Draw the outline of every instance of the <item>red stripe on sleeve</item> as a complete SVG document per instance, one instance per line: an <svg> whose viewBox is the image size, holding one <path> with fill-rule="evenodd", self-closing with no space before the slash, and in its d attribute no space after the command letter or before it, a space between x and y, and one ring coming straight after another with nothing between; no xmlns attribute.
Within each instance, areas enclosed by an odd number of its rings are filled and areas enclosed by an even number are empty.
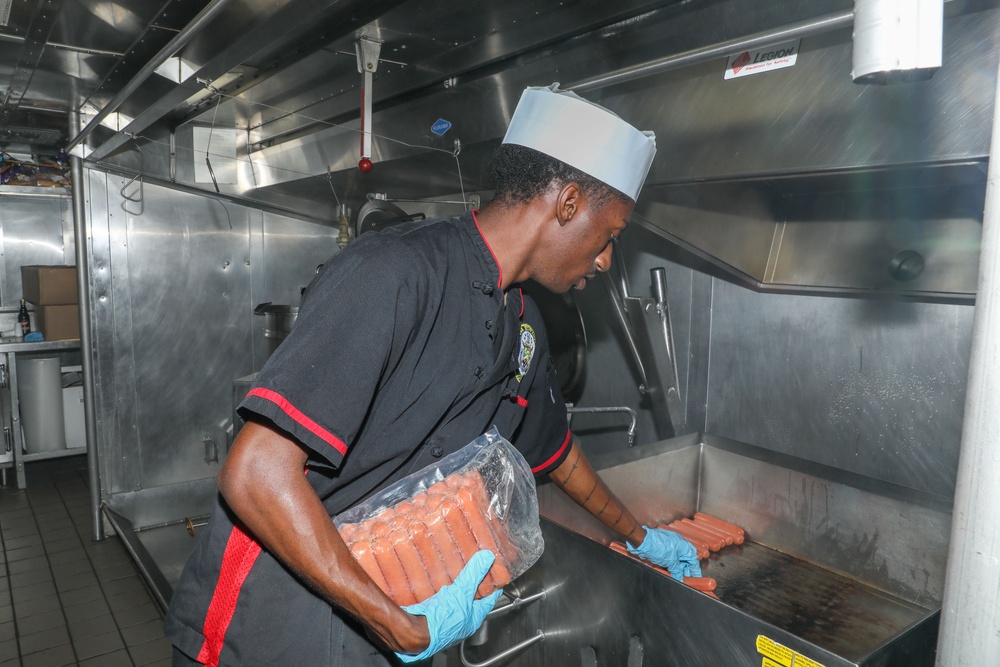
<svg viewBox="0 0 1000 667"><path fill-rule="evenodd" d="M565 452L571 441L571 431L567 429L567 433L564 441L558 451L546 461L540 465L532 468L532 473L537 473L542 471L556 461Z"/></svg>
<svg viewBox="0 0 1000 667"><path fill-rule="evenodd" d="M196 659L208 667L217 667L226 632L234 614L240 591L261 550L261 545L238 527L233 527L223 555L219 577L213 596L207 611L203 631L205 641Z"/></svg>
<svg viewBox="0 0 1000 667"><path fill-rule="evenodd" d="M274 403L292 419L325 442L333 447L343 456L347 454L347 447L345 443L304 414L278 393L268 389L258 387L251 390L248 395L259 397Z"/></svg>
<svg viewBox="0 0 1000 667"><path fill-rule="evenodd" d="M518 405L523 408L527 408L528 404L529 403L527 399L521 396L517 396L516 399Z"/></svg>

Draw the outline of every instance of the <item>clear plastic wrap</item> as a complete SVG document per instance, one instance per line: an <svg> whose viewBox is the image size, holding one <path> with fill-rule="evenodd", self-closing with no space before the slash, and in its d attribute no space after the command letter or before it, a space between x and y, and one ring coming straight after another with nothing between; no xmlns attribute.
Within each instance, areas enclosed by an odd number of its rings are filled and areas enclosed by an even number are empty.
<svg viewBox="0 0 1000 667"><path fill-rule="evenodd" d="M539 524L537 494L531 469L518 451L493 428L458 451L402 479L359 504L334 517L335 525L365 571L400 606L422 601L453 580L472 554L481 549L490 549L497 559L477 592L480 598L516 579L540 558L544 545Z"/></svg>

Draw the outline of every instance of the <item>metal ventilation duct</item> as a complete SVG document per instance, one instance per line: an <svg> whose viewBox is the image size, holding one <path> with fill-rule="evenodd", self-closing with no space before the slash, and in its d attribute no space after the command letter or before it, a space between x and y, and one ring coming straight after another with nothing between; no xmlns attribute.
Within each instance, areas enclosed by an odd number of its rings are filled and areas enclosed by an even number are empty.
<svg viewBox="0 0 1000 667"><path fill-rule="evenodd" d="M942 63L943 0L855 0L853 68L852 75L856 83L874 83L881 84L927 80Z"/></svg>

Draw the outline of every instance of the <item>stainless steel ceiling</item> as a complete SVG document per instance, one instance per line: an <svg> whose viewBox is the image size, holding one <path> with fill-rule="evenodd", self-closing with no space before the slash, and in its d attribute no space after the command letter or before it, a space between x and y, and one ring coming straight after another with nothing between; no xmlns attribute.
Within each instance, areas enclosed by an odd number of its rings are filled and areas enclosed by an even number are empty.
<svg viewBox="0 0 1000 667"><path fill-rule="evenodd" d="M383 104L493 63L615 23L631 20L655 8L678 4L676 0L634 0L611 3L582 0L540 3L535 0L444 2L440 0L230 0L177 54L195 74L180 85L156 75L143 84L118 110L136 120L128 129L137 135L155 125L177 126L214 107L217 97L210 94L193 106L188 98L205 90L204 82L230 75L223 92L238 96L218 109L217 122L253 130L255 141L271 142L324 121L348 118L357 115L359 82L353 44L358 34L368 34L383 42L376 100ZM0 27L0 87L4 133L0 140L8 150L51 151L66 142L67 111L81 108L102 109L151 58L211 3L206 0L14 0L7 25ZM125 141L105 136L94 142L98 159ZM60 132L59 136L34 137L30 130Z"/></svg>
<svg viewBox="0 0 1000 667"><path fill-rule="evenodd" d="M524 86L580 82L605 73L803 22L850 14L854 0L440 0L13 0L7 25L0 28L0 150L49 154L76 143L90 165L189 191L224 197L320 223L335 224L337 199L357 210L368 192L385 192L402 199L490 189L487 164ZM947 0L945 65L931 82L894 88L857 86L850 81L850 26L803 41L802 64L780 73L723 83L724 58L690 61L687 66L638 81L587 91L587 95L656 133L661 147L640 203L640 213L662 219L652 224L683 244L711 227L711 199L750 229L764 250L750 260L719 251L730 232L696 246L749 286L784 285L782 257L773 252L774 225L787 225L788 205L771 203L773 193L797 205L831 186L828 174L857 173L955 164L975 175L986 163L995 78L997 0ZM380 62L374 77L373 173L358 172L361 86L353 45L361 35L381 42ZM813 280L820 288L857 289L850 281L834 281L797 265L789 280ZM76 110L96 129L81 134L68 128ZM429 130L439 117L455 124L442 138ZM959 259L974 277L975 242ZM100 127L90 119L100 110L114 111ZM725 196L713 197L705 182L720 183ZM146 76L151 65L174 55L158 73ZM209 154L217 183L202 173ZM968 281L943 291L969 294ZM820 229L806 215L800 229ZM210 132L211 148L195 132ZM686 221L674 213L679 202ZM683 202L703 201L693 210Z"/></svg>

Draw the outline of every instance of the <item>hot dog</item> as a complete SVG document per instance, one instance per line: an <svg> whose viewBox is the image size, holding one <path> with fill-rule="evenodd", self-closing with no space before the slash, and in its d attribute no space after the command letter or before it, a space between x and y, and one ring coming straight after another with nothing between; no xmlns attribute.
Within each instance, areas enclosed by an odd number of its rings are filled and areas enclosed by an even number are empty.
<svg viewBox="0 0 1000 667"><path fill-rule="evenodd" d="M376 583L383 592L389 593L387 582L382 574L369 541L367 540L358 540L350 545L350 550L353 556L372 580Z"/></svg>
<svg viewBox="0 0 1000 667"><path fill-rule="evenodd" d="M457 500L447 497L442 500L441 507L441 512L456 545L458 546L464 562L468 561L479 549L477 540L465 517ZM490 594L494 589L492 578L488 573L478 588L478 597L484 597Z"/></svg>
<svg viewBox="0 0 1000 667"><path fill-rule="evenodd" d="M725 540L720 536L703 528L702 526L688 519L682 519L680 523L686 527L695 534L699 535L707 545L711 551L715 552L725 546Z"/></svg>
<svg viewBox="0 0 1000 667"><path fill-rule="evenodd" d="M400 526L393 529L389 536L389 541L408 580L413 594L418 603L433 595L436 591L429 578L419 554L410 537L408 530Z"/></svg>
<svg viewBox="0 0 1000 667"><path fill-rule="evenodd" d="M743 544L745 537L745 533L741 528L706 514L702 513L696 513L694 517L696 521L702 521L708 525L713 526L723 531L732 536L735 544Z"/></svg>
<svg viewBox="0 0 1000 667"><path fill-rule="evenodd" d="M442 515L441 509L442 497L438 495L429 495L426 501L425 510L425 524L446 569L450 583L456 578L461 571L465 563L461 553L452 536Z"/></svg>
<svg viewBox="0 0 1000 667"><path fill-rule="evenodd" d="M708 545L701 541L700 537L695 535L685 527L682 526L678 520L668 525L661 525L660 528L678 533L688 541L695 547L697 554L697 558L700 560L707 558L709 554Z"/></svg>
<svg viewBox="0 0 1000 667"><path fill-rule="evenodd" d="M730 545L734 542L732 536L701 521L695 521L684 519L685 522L691 521L692 524L707 534L714 536L722 540L724 545Z"/></svg>
<svg viewBox="0 0 1000 667"><path fill-rule="evenodd" d="M427 525L427 513L425 507L416 506L411 510L410 535L423 567L427 574L434 591L440 590L444 586L449 584L453 581L449 576L446 566L434 542Z"/></svg>
<svg viewBox="0 0 1000 667"><path fill-rule="evenodd" d="M462 512L477 542L480 549L488 549L494 553L495 559L489 573L495 588L501 588L511 582L512 577L504 561L505 555L498 546L493 534L490 524L486 519L477 500L472 493L473 487L469 485L462 488L458 491L458 498Z"/></svg>
<svg viewBox="0 0 1000 667"><path fill-rule="evenodd" d="M683 582L684 584L703 592L707 592L714 591L717 587L717 583L714 578L704 577L684 577Z"/></svg>
<svg viewBox="0 0 1000 667"><path fill-rule="evenodd" d="M717 583L715 579L707 577L684 577L683 583L697 590L707 593L713 591L717 588ZM666 576L671 576L668 570L652 564L641 559L628 551L626 545L620 542L611 542L609 546L613 550L629 557L642 563L648 567Z"/></svg>
<svg viewBox="0 0 1000 667"><path fill-rule="evenodd" d="M381 521L377 521L372 524L371 535L371 548L379 568L387 585L386 593L400 606L404 606L416 603L416 598L411 588L405 572L394 550L389 542L388 537L391 529L388 523Z"/></svg>
<svg viewBox="0 0 1000 667"><path fill-rule="evenodd" d="M351 524L350 523L341 525L338 529L342 539L344 540L345 544L349 545L353 542L357 528L356 524Z"/></svg>

